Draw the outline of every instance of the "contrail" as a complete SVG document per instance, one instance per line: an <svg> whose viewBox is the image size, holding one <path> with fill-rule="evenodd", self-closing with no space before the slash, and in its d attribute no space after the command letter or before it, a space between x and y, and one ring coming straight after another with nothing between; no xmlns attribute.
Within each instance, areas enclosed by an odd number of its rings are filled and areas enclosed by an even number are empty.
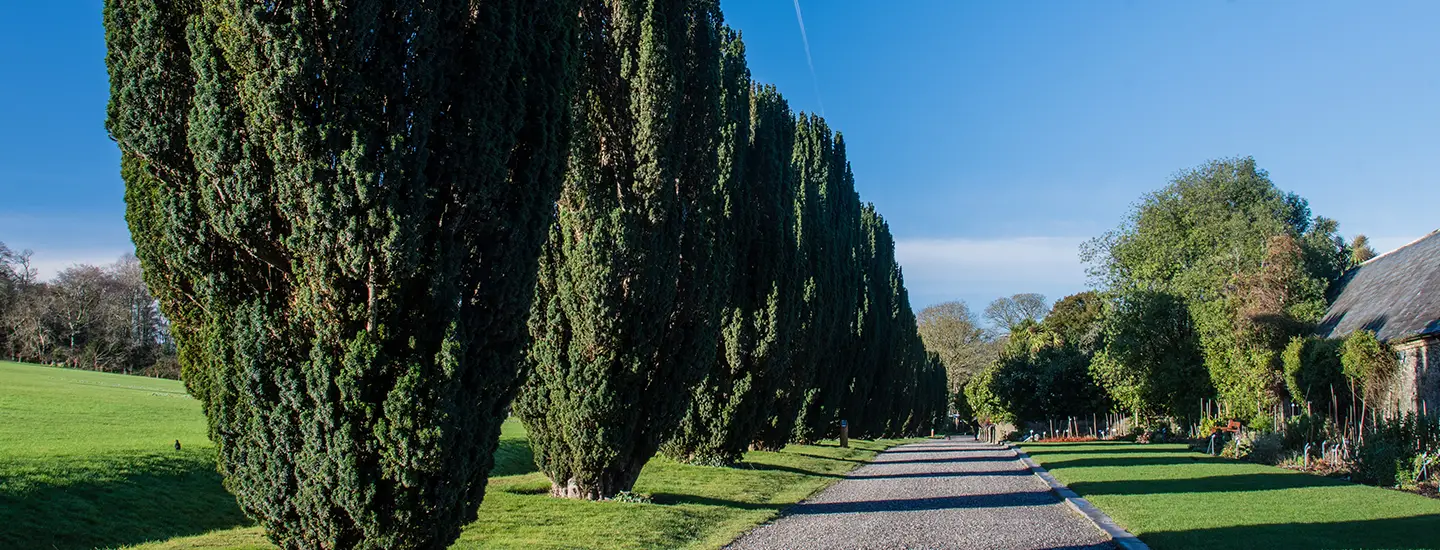
<svg viewBox="0 0 1440 550"><path fill-rule="evenodd" d="M799 0L794 0L794 5L803 43L808 65L810 70L818 104L820 108L822 117L825 116L825 110L818 83L818 78L814 67L807 35Z"/></svg>

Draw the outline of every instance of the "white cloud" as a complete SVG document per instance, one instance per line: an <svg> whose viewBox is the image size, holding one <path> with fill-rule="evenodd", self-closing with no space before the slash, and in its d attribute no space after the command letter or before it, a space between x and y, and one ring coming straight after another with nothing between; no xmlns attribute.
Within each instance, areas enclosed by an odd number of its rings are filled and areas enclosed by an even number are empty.
<svg viewBox="0 0 1440 550"><path fill-rule="evenodd" d="M65 269L76 265L85 264L103 266L115 263L124 254L134 252L131 250L34 250L31 266L37 271L37 279L46 282Z"/></svg>
<svg viewBox="0 0 1440 550"><path fill-rule="evenodd" d="M897 241L896 256L904 270L906 284L913 305L919 307L950 299L964 299L974 307L982 307L992 298L1024 292L1040 292L1052 300L1084 289L1086 280L1085 269L1078 256L1079 247L1086 237L1006 237L990 239L949 238L941 239L914 239Z"/></svg>

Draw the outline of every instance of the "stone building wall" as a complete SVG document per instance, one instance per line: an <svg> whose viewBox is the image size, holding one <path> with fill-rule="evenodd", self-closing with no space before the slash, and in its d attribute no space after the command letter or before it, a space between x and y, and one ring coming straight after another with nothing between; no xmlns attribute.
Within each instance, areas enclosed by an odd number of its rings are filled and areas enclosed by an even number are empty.
<svg viewBox="0 0 1440 550"><path fill-rule="evenodd" d="M1417 340L1396 344L1394 347L1399 356L1398 372L1390 390L1385 409L1393 412L1398 404L1400 412L1422 412L1432 414L1440 414L1440 338L1429 336Z"/></svg>

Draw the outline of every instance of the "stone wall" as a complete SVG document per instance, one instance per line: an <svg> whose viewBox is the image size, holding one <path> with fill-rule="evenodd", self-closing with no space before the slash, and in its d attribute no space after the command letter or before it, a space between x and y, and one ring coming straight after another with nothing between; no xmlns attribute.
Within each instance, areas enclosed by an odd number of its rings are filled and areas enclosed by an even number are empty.
<svg viewBox="0 0 1440 550"><path fill-rule="evenodd" d="M1420 339L1393 345L1399 356L1398 372L1390 390L1384 410L1393 412L1398 404L1400 412L1423 412L1431 414L1440 414L1440 338L1429 336Z"/></svg>

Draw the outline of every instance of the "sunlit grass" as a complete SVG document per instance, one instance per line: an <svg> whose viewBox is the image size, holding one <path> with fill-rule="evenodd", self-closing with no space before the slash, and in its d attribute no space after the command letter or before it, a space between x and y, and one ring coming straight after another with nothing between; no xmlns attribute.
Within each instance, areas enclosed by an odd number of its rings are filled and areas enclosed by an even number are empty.
<svg viewBox="0 0 1440 550"><path fill-rule="evenodd" d="M1221 548L1307 549L1318 548L1432 548L1440 545L1440 501L1412 494L1346 482L1263 465L1213 457L1189 451L1184 445L1143 445L1115 442L1085 443L1025 444L1021 447L1062 482L1156 549Z"/></svg>
<svg viewBox="0 0 1440 550"><path fill-rule="evenodd" d="M181 384L175 381L0 362L0 548L87 548L118 545L191 534L249 523L223 487L214 467L215 450L208 440L199 403L186 395ZM175 440L181 441L182 450L174 450Z"/></svg>
<svg viewBox="0 0 1440 550"><path fill-rule="evenodd" d="M198 402L187 396L179 382L0 362L0 544L0 548L62 548L127 547L149 549L273 549L261 530L244 517L214 471L215 450L205 437L205 424ZM780 452L750 452L738 468L690 466L658 457L646 466L634 491L652 497L653 504L561 500L547 496L548 481L536 471L523 427L511 419L503 427L494 473L477 521L466 528L454 548L719 548L745 531L776 516L779 510L812 494L897 441L872 442L852 440L852 448L841 449L832 442L811 446L791 446ZM175 439L182 440L182 451L173 450Z"/></svg>

